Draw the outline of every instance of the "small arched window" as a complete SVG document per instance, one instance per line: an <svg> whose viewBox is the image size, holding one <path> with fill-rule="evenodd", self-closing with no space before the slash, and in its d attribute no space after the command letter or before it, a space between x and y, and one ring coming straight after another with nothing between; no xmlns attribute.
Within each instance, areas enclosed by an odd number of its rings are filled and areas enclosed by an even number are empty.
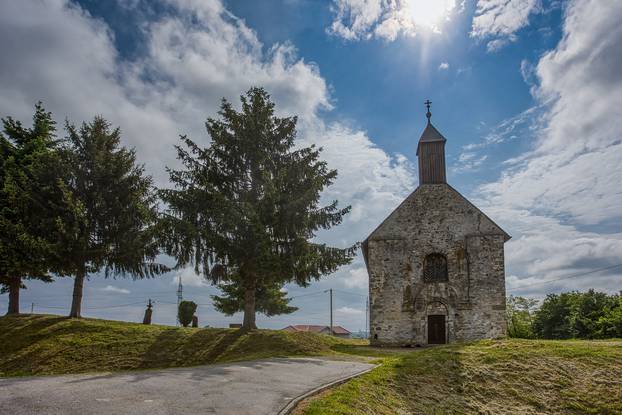
<svg viewBox="0 0 622 415"><path fill-rule="evenodd" d="M425 282L435 283L436 282L444 282L448 281L447 261L446 257L442 254L438 253L433 253L427 255L424 260L423 271L423 278Z"/></svg>

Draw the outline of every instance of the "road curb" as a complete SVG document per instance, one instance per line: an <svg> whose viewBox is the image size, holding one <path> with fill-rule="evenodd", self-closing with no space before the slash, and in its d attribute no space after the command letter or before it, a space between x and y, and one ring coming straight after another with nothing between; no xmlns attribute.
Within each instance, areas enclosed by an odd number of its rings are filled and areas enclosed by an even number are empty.
<svg viewBox="0 0 622 415"><path fill-rule="evenodd" d="M342 384L352 379L365 374L378 367L378 364L372 367L359 372L336 380L320 386L297 397L292 400L282 409L278 413L278 415L290 415L300 402L312 396L316 395L325 390Z"/></svg>

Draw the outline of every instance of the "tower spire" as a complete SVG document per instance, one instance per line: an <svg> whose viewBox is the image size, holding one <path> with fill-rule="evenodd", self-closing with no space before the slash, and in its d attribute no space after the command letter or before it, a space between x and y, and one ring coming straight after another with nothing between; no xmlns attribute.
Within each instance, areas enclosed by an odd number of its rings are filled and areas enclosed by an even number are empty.
<svg viewBox="0 0 622 415"><path fill-rule="evenodd" d="M427 125L418 143L417 150L417 154L419 163L419 184L431 184L446 183L445 150L445 139L435 127L431 124L431 113L430 108L432 103L429 99L424 102L427 110L426 114L427 120Z"/></svg>

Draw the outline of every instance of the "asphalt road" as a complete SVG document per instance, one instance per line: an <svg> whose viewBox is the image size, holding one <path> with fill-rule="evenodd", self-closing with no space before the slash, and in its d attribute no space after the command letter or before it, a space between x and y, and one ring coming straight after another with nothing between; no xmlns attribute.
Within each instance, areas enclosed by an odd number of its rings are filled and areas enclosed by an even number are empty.
<svg viewBox="0 0 622 415"><path fill-rule="evenodd" d="M373 365L357 362L348 362L307 358L288 358L184 368L130 372L124 373L12 378L0 378L0 414L20 415L25 414L93 414L171 415L192 414L226 414L245 415L276 414L293 399L317 387L369 369Z"/></svg>

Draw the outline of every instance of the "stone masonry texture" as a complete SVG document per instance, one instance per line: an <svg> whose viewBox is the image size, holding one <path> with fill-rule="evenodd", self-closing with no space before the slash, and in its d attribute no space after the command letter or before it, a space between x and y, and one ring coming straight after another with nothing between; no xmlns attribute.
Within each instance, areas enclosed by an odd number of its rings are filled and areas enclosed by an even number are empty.
<svg viewBox="0 0 622 415"><path fill-rule="evenodd" d="M424 345L428 343L427 321L429 315L445 315L446 342L502 337L506 333L505 304L504 243L510 238L503 230L448 184L421 184L367 239L363 244L369 279L370 301L370 338L373 345L400 346ZM446 282L423 282L423 259L430 253L440 253L447 258L448 278Z"/></svg>

